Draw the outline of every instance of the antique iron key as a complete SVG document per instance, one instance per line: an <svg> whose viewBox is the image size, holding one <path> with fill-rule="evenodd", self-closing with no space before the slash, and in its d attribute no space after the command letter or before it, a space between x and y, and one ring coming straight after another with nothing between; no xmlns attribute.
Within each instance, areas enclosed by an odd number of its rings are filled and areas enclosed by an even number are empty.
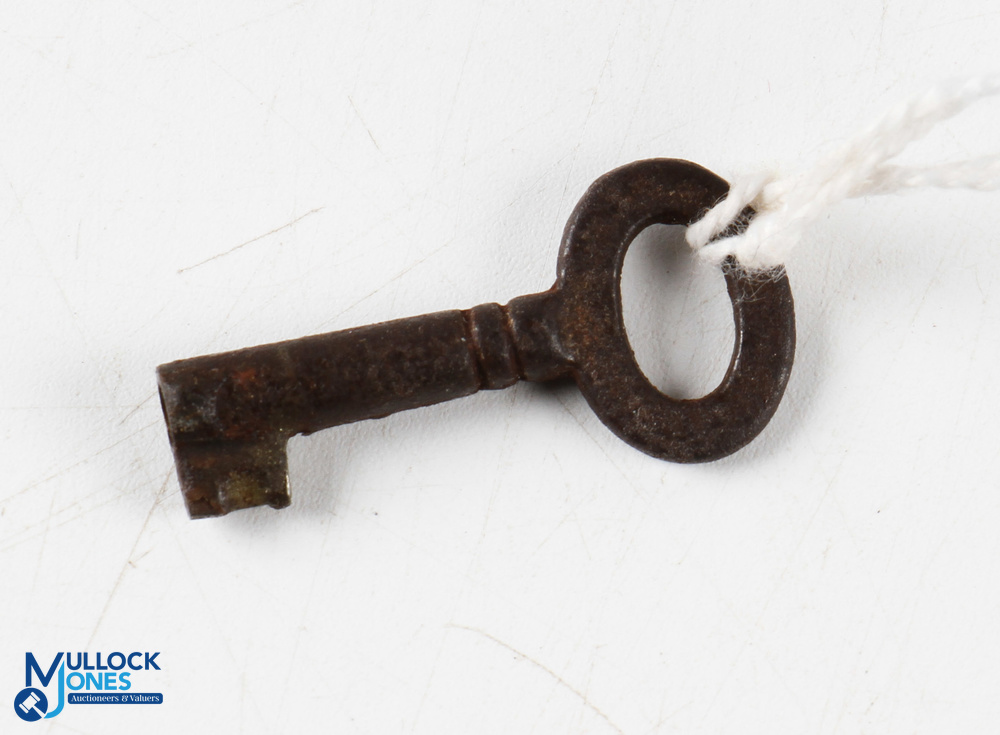
<svg viewBox="0 0 1000 735"><path fill-rule="evenodd" d="M571 376L597 415L620 438L649 455L676 462L698 462L718 459L743 447L765 427L777 408L790 374L795 344L794 308L786 274L749 275L730 264L723 269L733 306L736 338L730 367L718 388L699 400L673 400L651 385L637 364L626 335L621 309L620 278L627 248L638 233L653 223L688 225L727 193L727 183L701 166L681 160L653 159L628 164L601 177L590 186L568 221L559 254L557 280L550 290L516 298L504 307L491 302L465 310L452 310L166 364L157 369L160 396L188 512L195 519L260 505L282 508L289 504L286 444L291 436L428 405L490 389L506 388L519 380L542 381Z"/></svg>

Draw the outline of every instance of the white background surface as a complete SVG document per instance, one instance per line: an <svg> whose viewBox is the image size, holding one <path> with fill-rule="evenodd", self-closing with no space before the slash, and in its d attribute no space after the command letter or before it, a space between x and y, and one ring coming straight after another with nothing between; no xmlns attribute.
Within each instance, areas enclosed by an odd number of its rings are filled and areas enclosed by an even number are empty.
<svg viewBox="0 0 1000 735"><path fill-rule="evenodd" d="M292 508L187 521L154 388L159 362L545 290L552 282L561 227L588 183L609 169L644 156L688 157L726 176L758 165L807 161L893 103L940 78L998 68L1000 12L993 1L559 3L8 2L0 13L0 403L0 693L9 708L22 684L25 651L48 661L58 651L160 651L161 672L135 675L135 690L165 693L159 707L70 706L46 723L25 725L5 707L0 732L490 733L966 733L995 731L1000 721L1000 497L998 490L1000 291L994 276L1000 194L926 193L848 203L830 214L788 266L797 303L799 346L790 388L772 424L746 451L712 465L675 466L641 455L601 426L575 389L527 385L291 441ZM627 261L623 293L638 359L659 386L690 397L708 391L724 372L733 332L721 276L695 268L661 229L643 235ZM998 149L998 104L984 103L916 148L909 161L947 160Z"/></svg>

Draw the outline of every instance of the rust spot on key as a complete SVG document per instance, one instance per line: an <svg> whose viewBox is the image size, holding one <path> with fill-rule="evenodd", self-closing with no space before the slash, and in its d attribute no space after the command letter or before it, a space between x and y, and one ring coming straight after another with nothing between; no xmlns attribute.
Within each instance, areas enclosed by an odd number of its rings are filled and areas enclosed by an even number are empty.
<svg viewBox="0 0 1000 735"><path fill-rule="evenodd" d="M290 503L285 445L291 436L446 401L487 389L505 388L520 380L543 381L572 376L598 417L620 438L649 455L676 462L701 462L721 458L743 447L765 427L778 406L791 372L795 339L794 309L789 285L784 272L753 276L731 267L723 269L733 307L736 337L731 364L719 387L698 400L677 400L663 394L642 374L626 336L621 307L620 278L626 251L638 232L653 224L689 224L725 195L729 185L711 172L684 160L656 159L634 162L604 175L592 184L570 217L560 249L556 282L550 290L514 299L504 307L492 302L461 311L452 310L166 364L157 369L161 401L188 511L194 519L261 505L282 508Z"/></svg>

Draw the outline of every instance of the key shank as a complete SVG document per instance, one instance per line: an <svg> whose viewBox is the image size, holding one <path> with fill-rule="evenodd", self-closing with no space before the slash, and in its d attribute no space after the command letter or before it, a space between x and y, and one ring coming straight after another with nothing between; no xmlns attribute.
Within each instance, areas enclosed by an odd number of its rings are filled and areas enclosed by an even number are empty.
<svg viewBox="0 0 1000 735"><path fill-rule="evenodd" d="M262 504L281 509L290 503L287 475L286 442L292 436L426 406L475 393L481 389L498 389L512 385L522 376L523 364L515 346L511 323L504 308L492 302L466 310L452 310L165 364L157 369L159 392L186 504L192 517L212 516ZM529 324L530 358L545 353L544 344ZM557 375L560 369L531 364L533 374ZM524 297L517 302L536 303L537 297Z"/></svg>

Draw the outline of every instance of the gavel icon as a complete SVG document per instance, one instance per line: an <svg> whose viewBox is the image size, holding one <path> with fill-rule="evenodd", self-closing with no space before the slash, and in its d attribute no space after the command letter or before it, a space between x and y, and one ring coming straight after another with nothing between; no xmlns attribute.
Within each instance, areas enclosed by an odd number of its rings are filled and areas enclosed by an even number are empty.
<svg viewBox="0 0 1000 735"><path fill-rule="evenodd" d="M760 433L773 415L785 390L794 357L795 329L793 301L785 272L746 273L730 260L723 268L735 319L735 343L730 365L719 387L699 400L678 400L661 393L640 370L627 337L622 314L620 280L626 251L638 232L653 224L688 225L727 194L728 184L710 171L683 160L653 159L634 162L607 173L590 186L568 220L559 254L556 283L547 291L516 298L504 306L489 302L467 310L451 310L166 364L157 367L159 393L187 509L193 519L261 505L282 508L290 504L286 443L293 436L467 396L480 390L506 388L520 380L541 381L571 377L602 422L628 444L652 456L675 462L708 462L738 451Z"/></svg>

